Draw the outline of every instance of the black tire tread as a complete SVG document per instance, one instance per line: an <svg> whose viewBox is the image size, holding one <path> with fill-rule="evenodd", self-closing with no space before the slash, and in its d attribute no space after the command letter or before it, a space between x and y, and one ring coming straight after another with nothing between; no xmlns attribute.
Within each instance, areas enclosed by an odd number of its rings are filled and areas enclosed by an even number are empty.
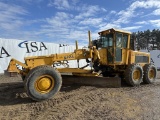
<svg viewBox="0 0 160 120"><path fill-rule="evenodd" d="M139 86L143 79L143 71L142 67L138 64L130 64L132 65L128 65L127 69L125 71L125 80L128 85L133 86ZM133 71L135 67L139 67L142 71L142 76L140 80L136 83L131 79L133 77L131 76Z"/></svg>
<svg viewBox="0 0 160 120"><path fill-rule="evenodd" d="M146 84L151 84L155 82L157 74L157 70L155 66L156 65L150 64L145 64L144 68L143 66L144 73L143 82ZM156 74L154 79L152 80L151 81L148 77L148 74L149 70L151 67L155 69L155 74Z"/></svg>
<svg viewBox="0 0 160 120"><path fill-rule="evenodd" d="M60 78L61 79L59 89L58 87L57 93L59 91L62 85L62 78L60 73L58 73L60 72L56 70L52 67L47 65L40 65L42 66L38 66L32 69L31 70L27 75L24 80L24 87L26 92L29 97L36 101L42 101L38 99L37 99L33 96L32 95L28 90L28 86L27 85L29 81L29 78L36 72L40 70L38 69L44 69L44 70L48 68L54 69L56 71Z"/></svg>

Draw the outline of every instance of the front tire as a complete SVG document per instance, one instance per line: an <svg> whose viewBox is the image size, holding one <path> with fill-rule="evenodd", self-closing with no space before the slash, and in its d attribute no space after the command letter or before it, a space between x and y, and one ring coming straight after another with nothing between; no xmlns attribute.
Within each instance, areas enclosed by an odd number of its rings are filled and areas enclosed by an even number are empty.
<svg viewBox="0 0 160 120"><path fill-rule="evenodd" d="M25 78L24 83L25 88L28 95L30 97L34 100L36 101L40 101L51 98L53 96L60 90L62 84L62 80L61 76L58 71L56 71L53 67L45 65L41 65L43 66L39 66L32 69Z"/></svg>
<svg viewBox="0 0 160 120"><path fill-rule="evenodd" d="M138 64L133 64L129 65L125 72L125 80L128 85L133 86L139 86L142 81L143 77L143 71L142 67Z"/></svg>
<svg viewBox="0 0 160 120"><path fill-rule="evenodd" d="M157 71L156 67L152 64L146 64L143 69L144 71L144 73L143 82L147 84L151 84L154 83L156 79Z"/></svg>

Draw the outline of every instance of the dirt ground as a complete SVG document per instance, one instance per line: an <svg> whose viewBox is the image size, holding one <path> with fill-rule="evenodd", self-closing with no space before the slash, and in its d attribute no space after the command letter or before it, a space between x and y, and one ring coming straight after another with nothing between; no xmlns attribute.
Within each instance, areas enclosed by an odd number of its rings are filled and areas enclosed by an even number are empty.
<svg viewBox="0 0 160 120"><path fill-rule="evenodd" d="M26 94L24 90L22 81L20 77L14 77L10 78L1 75L0 78L0 120L93 120L91 119L98 120L160 120L160 78L154 84L146 85L142 85L139 87L128 87L124 85L120 88L105 88L93 86L69 86L63 85L59 93L58 93L51 99L40 102L36 102L31 100Z"/></svg>

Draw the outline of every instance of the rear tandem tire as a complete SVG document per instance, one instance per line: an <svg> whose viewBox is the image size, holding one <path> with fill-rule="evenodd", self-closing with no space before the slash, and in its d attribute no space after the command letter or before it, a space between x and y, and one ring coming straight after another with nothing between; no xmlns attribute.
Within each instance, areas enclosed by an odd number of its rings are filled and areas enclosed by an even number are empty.
<svg viewBox="0 0 160 120"><path fill-rule="evenodd" d="M41 65L43 66L38 66L32 69L25 78L24 83L25 88L27 93L29 97L36 101L40 101L51 98L53 96L60 90L62 84L62 80L61 76L58 71L56 71L53 67L46 65Z"/></svg>
<svg viewBox="0 0 160 120"><path fill-rule="evenodd" d="M139 86L142 81L143 77L143 71L142 67L138 64L133 64L129 65L125 72L125 80L128 85L133 86Z"/></svg>
<svg viewBox="0 0 160 120"><path fill-rule="evenodd" d="M154 83L156 79L157 71L156 67L152 64L145 64L144 68L143 66L144 73L143 82L146 84L150 84Z"/></svg>

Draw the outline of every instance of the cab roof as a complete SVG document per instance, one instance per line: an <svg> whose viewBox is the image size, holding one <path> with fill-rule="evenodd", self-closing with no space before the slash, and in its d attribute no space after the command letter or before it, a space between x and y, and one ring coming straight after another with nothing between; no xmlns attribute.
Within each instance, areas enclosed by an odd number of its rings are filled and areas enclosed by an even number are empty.
<svg viewBox="0 0 160 120"><path fill-rule="evenodd" d="M99 32L98 33L99 35L105 33L109 34L111 32L119 32L124 33L131 34L131 32L118 29L113 28Z"/></svg>

